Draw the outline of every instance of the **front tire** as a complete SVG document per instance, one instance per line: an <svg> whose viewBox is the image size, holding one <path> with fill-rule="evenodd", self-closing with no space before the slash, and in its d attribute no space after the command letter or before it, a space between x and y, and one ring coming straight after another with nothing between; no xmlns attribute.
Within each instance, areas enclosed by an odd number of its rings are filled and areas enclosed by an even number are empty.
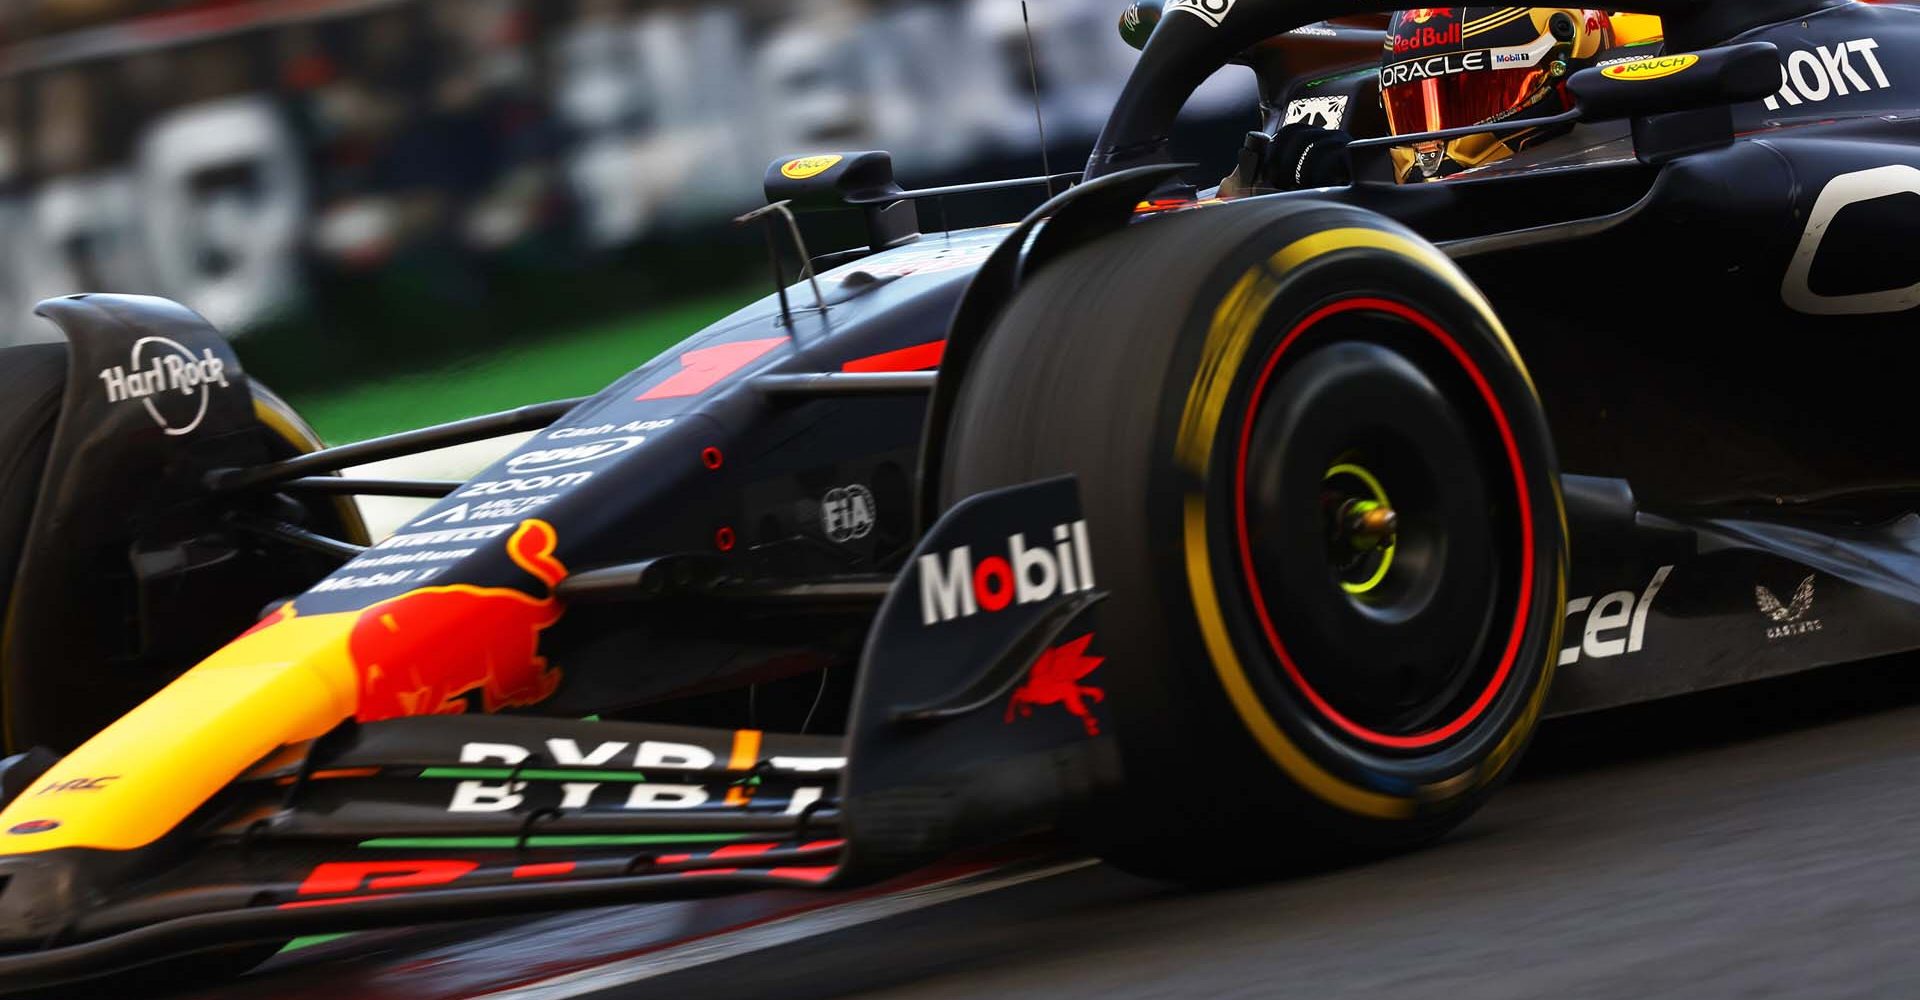
<svg viewBox="0 0 1920 1000"><path fill-rule="evenodd" d="M1099 576L1112 595L1099 620L1129 791L1092 835L1107 858L1146 874L1198 879L1407 848L1429 841L1470 815L1511 769L1539 717L1556 656L1564 598L1564 528L1551 438L1527 373L1486 301L1440 253L1394 223L1355 209L1288 198L1255 201L1152 218L1071 253L1038 273L1001 315L960 389L941 482L943 500L1064 473L1078 474Z"/></svg>
<svg viewBox="0 0 1920 1000"><path fill-rule="evenodd" d="M45 472L66 381L68 348L65 344L34 344L0 349L0 624L5 621ZM15 749L10 740L0 739L0 746L10 753ZM5 718L4 692L0 692L0 718ZM4 641L4 627L0 627L0 641Z"/></svg>

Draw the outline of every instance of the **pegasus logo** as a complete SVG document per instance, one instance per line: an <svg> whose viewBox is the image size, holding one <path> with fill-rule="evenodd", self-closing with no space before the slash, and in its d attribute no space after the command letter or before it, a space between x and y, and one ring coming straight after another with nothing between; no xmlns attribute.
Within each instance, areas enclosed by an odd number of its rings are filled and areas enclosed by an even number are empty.
<svg viewBox="0 0 1920 1000"><path fill-rule="evenodd" d="M1785 604L1766 586L1756 586L1754 591L1757 610L1775 624L1766 630L1768 640L1776 640L1821 631L1822 623L1819 619L1807 620L1807 615L1811 612L1815 595L1815 575L1810 574L1798 584L1790 601Z"/></svg>
<svg viewBox="0 0 1920 1000"><path fill-rule="evenodd" d="M1026 681L1014 691L1008 705L1004 721L1010 725L1017 715L1030 718L1034 705L1060 704L1070 713L1080 719L1089 737L1099 735L1099 723L1086 703L1087 698L1098 704L1104 700L1103 689L1079 683L1104 662L1104 657L1085 655L1094 635L1090 634L1044 652L1033 666Z"/></svg>

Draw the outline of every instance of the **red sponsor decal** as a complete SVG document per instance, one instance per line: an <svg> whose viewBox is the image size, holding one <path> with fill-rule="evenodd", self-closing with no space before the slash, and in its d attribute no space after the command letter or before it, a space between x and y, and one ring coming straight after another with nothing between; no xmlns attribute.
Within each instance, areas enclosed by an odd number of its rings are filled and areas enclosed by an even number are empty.
<svg viewBox="0 0 1920 1000"><path fill-rule="evenodd" d="M401 861L329 862L317 865L298 889L299 895L332 895L366 890L374 892L441 885L453 882L477 869L479 862L462 860L405 860Z"/></svg>
<svg viewBox="0 0 1920 1000"><path fill-rule="evenodd" d="M1445 27L1421 27L1406 31L1393 38L1393 49L1395 53L1401 53L1445 47L1459 46L1462 42L1462 29L1460 24L1456 22Z"/></svg>
<svg viewBox="0 0 1920 1000"><path fill-rule="evenodd" d="M538 654L540 633L560 620L563 609L552 590L567 574L565 566L552 556L558 539L552 525L536 519L523 522L508 541L508 556L543 585L548 595L537 598L513 588L455 585L418 589L362 610L349 637L349 652L360 674L361 688L357 719L362 722L408 716L466 712L465 694L478 689L486 712L537 704L554 694L562 675Z"/></svg>
<svg viewBox="0 0 1920 1000"><path fill-rule="evenodd" d="M1090 698L1095 704L1104 700L1103 689L1079 683L1104 662L1104 657L1087 656L1087 649L1094 636L1090 633L1082 637L1046 651L1034 664L1026 681L1011 694L1004 721L1010 725L1016 716L1031 717L1033 706L1059 704L1081 720L1089 737L1099 735L1099 726L1086 702Z"/></svg>
<svg viewBox="0 0 1920 1000"><path fill-rule="evenodd" d="M639 401L670 399L697 396L777 347L788 342L787 337L774 337L723 344L686 351L679 358L682 369L637 397Z"/></svg>
<svg viewBox="0 0 1920 1000"><path fill-rule="evenodd" d="M496 868L483 871L478 861L459 859L418 859L410 860L326 862L317 865L295 891L299 898L277 904L277 909L298 909L345 904L396 897L408 890L437 888L473 878L497 880L504 874L514 879L558 878L575 874L577 861L530 862L507 869ZM696 859L721 863L753 858L783 846L775 842L733 844L702 853L662 855L652 860L655 866L682 864ZM815 883L825 881L837 868L803 863L754 872L761 876ZM799 845L800 853L842 848L845 840L828 838ZM692 876L740 874L741 867L714 867L667 874Z"/></svg>
<svg viewBox="0 0 1920 1000"><path fill-rule="evenodd" d="M48 819L39 819L19 823L9 828L8 833L14 835L28 835L46 832L56 829L61 825L58 820Z"/></svg>
<svg viewBox="0 0 1920 1000"><path fill-rule="evenodd" d="M940 340L850 360L841 366L843 372L864 373L909 372L937 368L942 360L946 344L945 340Z"/></svg>

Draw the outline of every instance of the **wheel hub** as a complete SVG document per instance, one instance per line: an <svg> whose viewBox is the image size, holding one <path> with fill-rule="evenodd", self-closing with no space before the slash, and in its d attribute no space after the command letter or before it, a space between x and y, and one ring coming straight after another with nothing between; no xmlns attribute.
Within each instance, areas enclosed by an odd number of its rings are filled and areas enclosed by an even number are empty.
<svg viewBox="0 0 1920 1000"><path fill-rule="evenodd" d="M1378 478L1360 464L1346 463L1330 467L1323 481L1322 506L1327 513L1328 561L1343 589L1350 594L1365 594L1377 588L1389 573L1396 547L1399 518Z"/></svg>

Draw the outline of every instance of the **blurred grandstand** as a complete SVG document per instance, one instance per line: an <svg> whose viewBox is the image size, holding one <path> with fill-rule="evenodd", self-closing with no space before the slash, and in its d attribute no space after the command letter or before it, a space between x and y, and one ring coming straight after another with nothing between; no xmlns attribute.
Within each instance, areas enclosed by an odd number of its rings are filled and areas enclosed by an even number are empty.
<svg viewBox="0 0 1920 1000"><path fill-rule="evenodd" d="M889 148L906 183L928 183L993 170L1039 171L1019 0L701 0L0 0L0 344L53 336L29 311L39 298L81 290L146 291L186 301L233 335L291 329L282 341L381 341L390 356L417 339L429 353L528 319L530 299L579 316L597 316L623 295L637 308L635 276L660 271L662 288L742 286L741 275L718 275L753 244L721 232L724 219L759 202L762 168L774 156L823 148ZM1042 100L1061 170L1077 165L1135 54L1115 34L1118 0L1031 0ZM1200 112L1251 122L1252 88L1227 82L1201 95ZM297 379L310 365L280 364L277 376Z"/></svg>

